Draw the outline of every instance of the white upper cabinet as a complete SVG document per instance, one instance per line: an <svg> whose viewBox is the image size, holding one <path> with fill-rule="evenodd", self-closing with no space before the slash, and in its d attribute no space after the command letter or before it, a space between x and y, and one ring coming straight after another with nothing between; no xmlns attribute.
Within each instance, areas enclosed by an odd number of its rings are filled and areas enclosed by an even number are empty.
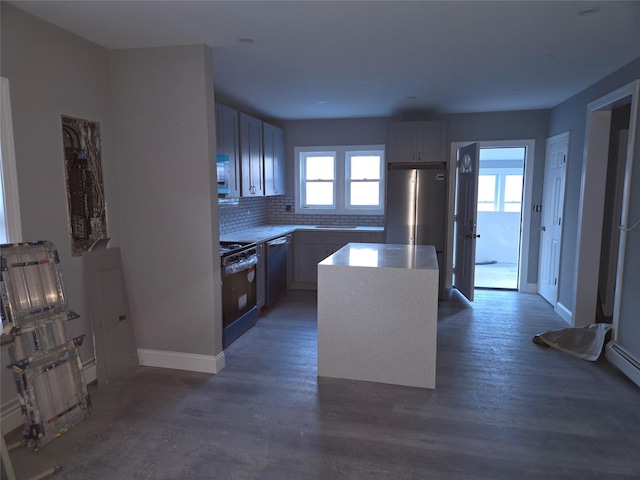
<svg viewBox="0 0 640 480"><path fill-rule="evenodd" d="M285 194L285 169L284 146L284 131L280 128L276 127L263 121L263 138L264 160L264 181L265 195L269 196Z"/></svg>
<svg viewBox="0 0 640 480"><path fill-rule="evenodd" d="M241 182L242 196L264 196L264 191L263 156L262 121L240 112L240 151L242 180Z"/></svg>
<svg viewBox="0 0 640 480"><path fill-rule="evenodd" d="M238 115L237 111L221 104L215 103L216 127L217 154L227 155L229 158L229 171L228 186L230 190L227 197L236 197L240 196L240 179L239 136Z"/></svg>
<svg viewBox="0 0 640 480"><path fill-rule="evenodd" d="M398 122L390 124L389 135L389 149L387 157L389 163L426 162L447 162L447 121L424 121L422 122Z"/></svg>

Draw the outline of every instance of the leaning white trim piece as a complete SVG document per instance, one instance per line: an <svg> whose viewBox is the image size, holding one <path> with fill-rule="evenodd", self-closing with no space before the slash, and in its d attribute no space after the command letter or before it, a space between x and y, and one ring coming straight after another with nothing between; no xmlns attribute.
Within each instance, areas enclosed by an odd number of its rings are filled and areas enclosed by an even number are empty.
<svg viewBox="0 0 640 480"><path fill-rule="evenodd" d="M85 384L88 385L93 382L97 380L97 367L95 362L95 358L93 358L83 363L83 371L85 380Z"/></svg>
<svg viewBox="0 0 640 480"><path fill-rule="evenodd" d="M573 326L573 314L571 310L570 310L561 303L557 302L555 309L556 313L564 320L570 325Z"/></svg>
<svg viewBox="0 0 640 480"><path fill-rule="evenodd" d="M0 429L3 435L23 425L23 419L19 399L17 397L13 400L7 402L0 407L1 416L0 423Z"/></svg>
<svg viewBox="0 0 640 480"><path fill-rule="evenodd" d="M148 349L138 349L138 358L140 365L164 368L192 371L215 374L220 372L225 367L225 359L224 352L221 352L216 356L167 351L163 351Z"/></svg>

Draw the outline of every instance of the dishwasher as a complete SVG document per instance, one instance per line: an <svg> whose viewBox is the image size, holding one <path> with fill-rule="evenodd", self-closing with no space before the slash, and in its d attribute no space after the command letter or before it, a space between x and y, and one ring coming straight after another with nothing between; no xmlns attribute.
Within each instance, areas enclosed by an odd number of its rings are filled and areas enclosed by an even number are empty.
<svg viewBox="0 0 640 480"><path fill-rule="evenodd" d="M266 242L266 274L267 278L266 285L266 297L265 306L267 307L278 301L287 292L287 286L288 258L291 239L291 234L290 234Z"/></svg>

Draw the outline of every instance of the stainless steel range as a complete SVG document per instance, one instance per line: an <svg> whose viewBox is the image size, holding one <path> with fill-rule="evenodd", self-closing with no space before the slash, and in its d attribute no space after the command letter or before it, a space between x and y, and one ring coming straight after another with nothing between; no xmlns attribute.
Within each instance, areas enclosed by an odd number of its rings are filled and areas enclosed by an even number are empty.
<svg viewBox="0 0 640 480"><path fill-rule="evenodd" d="M256 266L258 262L257 249L255 243L241 243L221 242L220 251L222 275L223 338L222 336L223 349L227 347L256 323L257 319L257 308L256 303L257 293Z"/></svg>

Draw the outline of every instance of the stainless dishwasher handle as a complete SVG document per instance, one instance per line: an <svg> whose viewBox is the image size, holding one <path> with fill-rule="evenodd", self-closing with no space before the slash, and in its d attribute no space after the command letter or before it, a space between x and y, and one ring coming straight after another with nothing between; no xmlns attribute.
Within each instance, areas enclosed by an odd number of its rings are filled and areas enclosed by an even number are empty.
<svg viewBox="0 0 640 480"><path fill-rule="evenodd" d="M267 246L273 246L286 244L289 242L289 238L287 237L281 237L268 242L267 241Z"/></svg>

